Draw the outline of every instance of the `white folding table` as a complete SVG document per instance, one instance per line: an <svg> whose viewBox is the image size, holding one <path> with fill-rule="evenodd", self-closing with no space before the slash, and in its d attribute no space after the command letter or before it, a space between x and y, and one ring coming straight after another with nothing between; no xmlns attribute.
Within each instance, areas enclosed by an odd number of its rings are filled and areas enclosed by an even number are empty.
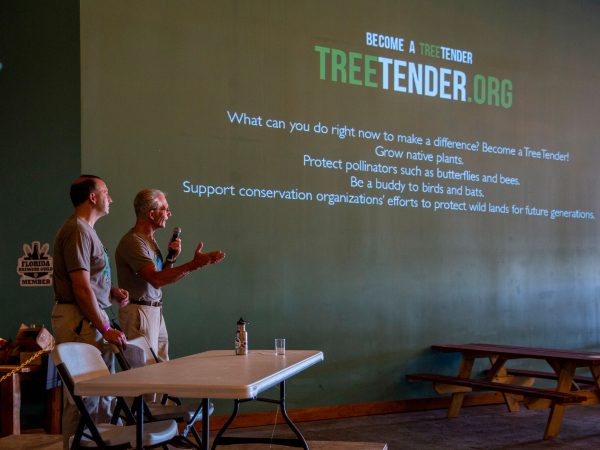
<svg viewBox="0 0 600 450"><path fill-rule="evenodd" d="M143 400L143 395L158 392L165 392L175 396L202 399L202 444L204 449L209 449L209 417L207 413L210 399L234 399L236 407L232 416L217 435L213 447L219 443L228 444L242 439L246 442L257 442L263 439L223 438L222 434L235 417L240 400L254 399L270 401L256 397L262 392L279 384L280 389L280 401L271 401L279 404L284 418L297 437L295 446L308 447L301 433L288 417L285 406L285 381L291 377L324 359L323 352L316 350L287 350L285 355L276 355L274 350L254 350L245 355L235 355L234 350L214 350L129 370L77 383L74 390L77 395L94 396L110 396L139 397ZM141 450L143 429L142 410L144 402L140 400L137 415L137 448ZM287 440L277 440L285 446Z"/></svg>

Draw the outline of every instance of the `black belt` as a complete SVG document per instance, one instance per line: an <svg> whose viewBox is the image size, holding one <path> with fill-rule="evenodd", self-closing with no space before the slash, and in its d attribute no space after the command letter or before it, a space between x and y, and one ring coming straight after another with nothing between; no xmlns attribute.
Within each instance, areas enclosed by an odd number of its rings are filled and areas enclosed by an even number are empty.
<svg viewBox="0 0 600 450"><path fill-rule="evenodd" d="M130 303L135 304L137 304L147 306L159 307L162 306L162 301L156 301L136 300L130 300Z"/></svg>
<svg viewBox="0 0 600 450"><path fill-rule="evenodd" d="M76 303L72 301L62 300L64 299L57 299L59 300L55 300L55 304L63 304L76 305ZM112 307L110 306L108 307L101 307L102 310L106 311L110 309L112 310Z"/></svg>

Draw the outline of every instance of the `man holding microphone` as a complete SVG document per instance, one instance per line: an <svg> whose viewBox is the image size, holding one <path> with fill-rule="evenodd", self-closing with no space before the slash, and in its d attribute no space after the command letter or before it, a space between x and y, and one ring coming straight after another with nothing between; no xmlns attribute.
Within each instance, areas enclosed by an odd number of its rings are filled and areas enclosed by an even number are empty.
<svg viewBox="0 0 600 450"><path fill-rule="evenodd" d="M136 223L123 237L118 245L115 256L119 283L130 292L130 303L119 311L120 324L129 340L142 335L147 339L149 345L161 360L168 360L168 335L162 311L162 286L174 283L196 270L208 265L221 261L226 255L221 251L202 252L203 245L201 241L196 249L192 260L176 267L174 264L181 251L181 242L176 231L169 245L169 256L164 260L154 237L156 230L166 227L166 222L172 216L165 194L158 189L144 189L137 194L134 200L134 208L136 216Z"/></svg>

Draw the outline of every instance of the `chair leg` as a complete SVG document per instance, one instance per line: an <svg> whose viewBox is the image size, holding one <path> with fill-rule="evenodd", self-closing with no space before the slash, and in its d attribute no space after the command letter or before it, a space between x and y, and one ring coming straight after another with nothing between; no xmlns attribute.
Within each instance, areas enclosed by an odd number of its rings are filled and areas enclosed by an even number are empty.
<svg viewBox="0 0 600 450"><path fill-rule="evenodd" d="M198 445L198 448L202 448L202 440L196 429L192 425L191 430L192 434Z"/></svg>
<svg viewBox="0 0 600 450"><path fill-rule="evenodd" d="M75 450L79 448L79 444L83 435L83 433L85 426L84 420L80 420L77 427L76 432L73 439L71 447L71 450Z"/></svg>
<svg viewBox="0 0 600 450"><path fill-rule="evenodd" d="M169 443L178 448L189 448L201 450L202 447L194 444L192 441L185 437L181 435L177 435L170 440Z"/></svg>

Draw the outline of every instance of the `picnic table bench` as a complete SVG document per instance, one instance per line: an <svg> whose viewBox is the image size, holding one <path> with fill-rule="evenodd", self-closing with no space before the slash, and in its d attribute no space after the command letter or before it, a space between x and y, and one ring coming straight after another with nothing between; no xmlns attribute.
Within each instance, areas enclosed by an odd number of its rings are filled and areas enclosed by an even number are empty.
<svg viewBox="0 0 600 450"><path fill-rule="evenodd" d="M519 411L519 402L523 401L528 408L534 409L551 408L543 439L551 439L558 435L566 407L574 405L587 405L600 403L600 353L479 343L473 344L453 344L435 345L431 347L434 351L447 352L459 352L462 356L459 370L456 376L428 373L407 374L407 379L411 381L431 381L437 393L448 393L452 395L447 417L457 417L462 406L465 394L472 391L493 391L501 393L510 412ZM514 369L504 366L509 361L518 359L544 360L550 367L551 371L541 371ZM485 372L485 377L474 377L472 368L477 358L487 358L490 362L490 369ZM553 389L533 386L539 379L557 381ZM590 376L575 375L576 368L584 368L590 371Z"/></svg>

